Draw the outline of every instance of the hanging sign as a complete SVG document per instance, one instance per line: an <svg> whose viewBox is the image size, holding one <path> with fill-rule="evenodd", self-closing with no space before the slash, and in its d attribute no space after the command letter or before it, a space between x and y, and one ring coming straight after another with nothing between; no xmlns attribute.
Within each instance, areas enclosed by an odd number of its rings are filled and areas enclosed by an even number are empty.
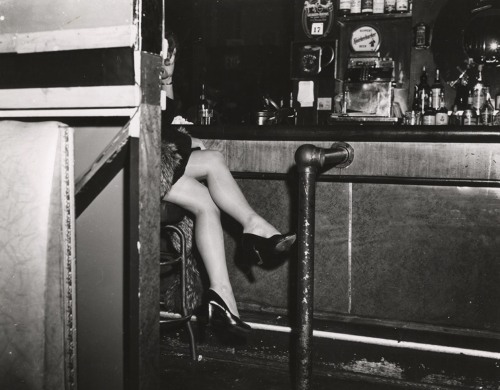
<svg viewBox="0 0 500 390"><path fill-rule="evenodd" d="M302 13L302 24L304 32L308 38L319 38L327 36L331 31L333 24L333 14L334 6L332 0L305 0Z"/></svg>

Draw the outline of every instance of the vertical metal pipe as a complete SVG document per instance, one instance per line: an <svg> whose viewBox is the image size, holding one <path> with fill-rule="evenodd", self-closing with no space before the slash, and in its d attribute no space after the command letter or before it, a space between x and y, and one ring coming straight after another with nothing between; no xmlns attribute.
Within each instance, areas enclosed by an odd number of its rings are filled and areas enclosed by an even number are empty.
<svg viewBox="0 0 500 390"><path fill-rule="evenodd" d="M309 390L311 386L312 372L312 345L313 323L314 291L314 263L316 178L320 169L325 165L345 167L352 162L354 154L350 145L343 143L336 143L329 149L323 149L307 144L298 148L295 155L299 176L299 189L298 200L299 204L298 221L298 263L297 302L298 316L297 327L298 333L296 349L296 390Z"/></svg>
<svg viewBox="0 0 500 390"><path fill-rule="evenodd" d="M312 333L313 329L312 322L313 318L314 286L314 240L315 218L315 182L317 171L316 166L308 166L300 171L299 182L299 206L298 247L299 252L297 294L298 308L298 322L297 327L299 332L297 342L296 361L297 365L296 370L296 378L297 390L306 390L310 388L310 383L312 375L311 352L312 354Z"/></svg>

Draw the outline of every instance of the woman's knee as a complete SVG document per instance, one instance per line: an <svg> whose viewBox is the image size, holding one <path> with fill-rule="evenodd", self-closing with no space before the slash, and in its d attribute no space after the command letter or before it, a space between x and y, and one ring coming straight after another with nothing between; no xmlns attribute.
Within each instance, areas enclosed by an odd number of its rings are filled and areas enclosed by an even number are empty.
<svg viewBox="0 0 500 390"><path fill-rule="evenodd" d="M203 213L214 213L219 215L220 211L214 202L207 187L193 178L183 176L174 184L164 200L166 200L176 204L184 208L190 212L196 215Z"/></svg>
<svg viewBox="0 0 500 390"><path fill-rule="evenodd" d="M216 169L218 170L223 169L227 169L227 165L225 159L223 155L220 151L214 150L207 150L207 157L206 155L208 169Z"/></svg>
<svg viewBox="0 0 500 390"><path fill-rule="evenodd" d="M191 212L196 216L205 215L212 215L220 217L220 210L214 202L207 187L204 186L200 183L201 188L199 188L191 199L189 207Z"/></svg>

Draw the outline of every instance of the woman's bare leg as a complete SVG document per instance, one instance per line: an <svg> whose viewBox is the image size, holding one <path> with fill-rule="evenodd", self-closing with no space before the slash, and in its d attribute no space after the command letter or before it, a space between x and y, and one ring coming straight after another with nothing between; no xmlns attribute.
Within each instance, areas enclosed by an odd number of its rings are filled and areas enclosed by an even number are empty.
<svg viewBox="0 0 500 390"><path fill-rule="evenodd" d="M200 183L194 178L184 175L174 184L164 200L169 201L189 211L194 214L196 220L194 225L195 233L195 241L198 249L206 268L210 282L210 287L220 295L224 300L233 314L239 316L234 296L230 282L226 262L223 233L220 220L220 212L217 206L212 199L207 187Z"/></svg>
<svg viewBox="0 0 500 390"><path fill-rule="evenodd" d="M234 179L226 164L223 156L220 152L211 150L193 151L186 167L185 175L200 180L206 180L211 197L220 209L224 211L236 220L242 225L244 233L250 233L261 236L266 238L280 233L276 228L255 212L246 199L238 185Z"/></svg>

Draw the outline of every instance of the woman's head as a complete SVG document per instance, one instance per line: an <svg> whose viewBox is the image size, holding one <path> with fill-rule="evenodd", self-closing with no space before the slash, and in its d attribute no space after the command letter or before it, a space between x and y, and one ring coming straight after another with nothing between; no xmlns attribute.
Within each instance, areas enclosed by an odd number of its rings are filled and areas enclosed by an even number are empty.
<svg viewBox="0 0 500 390"><path fill-rule="evenodd" d="M175 66L175 60L178 44L177 38L173 32L169 31L165 33L164 47L163 49L166 53L162 66L161 79L162 87L168 85L172 85L172 77L174 72Z"/></svg>

